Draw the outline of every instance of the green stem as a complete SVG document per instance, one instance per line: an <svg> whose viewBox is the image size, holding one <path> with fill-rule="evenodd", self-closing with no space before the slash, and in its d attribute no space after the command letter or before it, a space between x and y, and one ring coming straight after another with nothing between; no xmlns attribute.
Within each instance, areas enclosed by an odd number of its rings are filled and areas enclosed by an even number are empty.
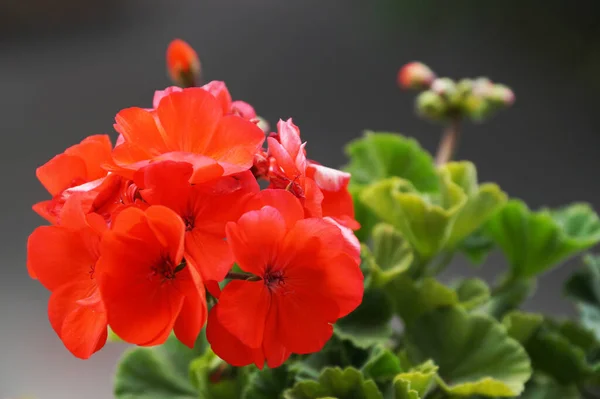
<svg viewBox="0 0 600 399"><path fill-rule="evenodd" d="M453 156L456 151L460 137L461 132L460 128L461 122L460 118L456 117L451 120L449 125L444 129L443 135L437 150L436 159L436 165L440 166L452 160Z"/></svg>
<svg viewBox="0 0 600 399"><path fill-rule="evenodd" d="M255 281L259 281L262 279L259 277L249 273L237 272L229 272L226 276L225 278L228 279L236 280Z"/></svg>

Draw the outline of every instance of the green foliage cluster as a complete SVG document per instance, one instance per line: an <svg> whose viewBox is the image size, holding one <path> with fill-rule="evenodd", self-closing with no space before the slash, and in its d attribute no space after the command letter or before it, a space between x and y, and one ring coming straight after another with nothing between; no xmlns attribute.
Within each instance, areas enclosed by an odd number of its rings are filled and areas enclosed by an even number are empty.
<svg viewBox="0 0 600 399"><path fill-rule="evenodd" d="M346 168L353 176L350 189L355 199L357 218L363 227L357 233L362 243L362 269L365 275L365 296L360 308L336 324L334 337L320 353L294 357L280 368L259 370L253 366L233 368L214 355L202 335L193 351L172 338L162 347L130 349L120 363L114 385L117 399L197 398L216 399L305 399L330 398L346 399L493 398L583 398L600 385L600 257L584 255L583 266L566 282L565 291L579 309L580 320L558 320L545 315L520 311L519 306L535 290L537 277L600 242L600 219L588 204L577 203L558 209L530 210L521 200L511 199L494 183L479 183L475 166L469 162L449 162L436 168L431 157L415 140L395 134L370 132L346 146L350 161ZM475 264L481 264L495 246L503 252L510 266L493 287L479 278L467 278L445 285L435 277L459 252Z"/></svg>

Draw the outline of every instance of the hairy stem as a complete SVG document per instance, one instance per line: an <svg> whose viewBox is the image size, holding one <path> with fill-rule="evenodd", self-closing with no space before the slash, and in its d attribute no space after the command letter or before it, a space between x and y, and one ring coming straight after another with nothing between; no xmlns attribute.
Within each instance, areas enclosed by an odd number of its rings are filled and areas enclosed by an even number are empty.
<svg viewBox="0 0 600 399"><path fill-rule="evenodd" d="M237 272L229 272L226 276L225 278L227 279L238 280L255 281L259 281L262 279L259 277L249 273Z"/></svg>
<svg viewBox="0 0 600 399"><path fill-rule="evenodd" d="M456 151L460 137L461 132L460 129L460 122L461 122L459 118L453 118L448 126L444 130L443 135L437 150L436 159L436 165L439 166L451 161L453 156Z"/></svg>

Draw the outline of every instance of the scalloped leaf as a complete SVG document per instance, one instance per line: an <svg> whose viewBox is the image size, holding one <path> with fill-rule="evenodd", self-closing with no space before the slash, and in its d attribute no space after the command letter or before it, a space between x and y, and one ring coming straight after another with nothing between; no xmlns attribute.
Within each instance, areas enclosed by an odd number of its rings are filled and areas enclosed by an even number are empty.
<svg viewBox="0 0 600 399"><path fill-rule="evenodd" d="M477 172L475 166L471 162L465 161L460 162L450 162L440 167L440 173L447 174L448 178L462 189L467 197L466 203L459 211L446 244L447 248L452 249L456 248L469 236L476 231L498 210L507 202L507 195L502 191L498 185L492 183L478 184Z"/></svg>
<svg viewBox="0 0 600 399"><path fill-rule="evenodd" d="M246 368L242 368L232 367L218 357L209 349L203 355L196 359L190 364L189 373L192 382L198 393L198 397L205 399L222 399L239 398L247 384L248 377Z"/></svg>
<svg viewBox="0 0 600 399"><path fill-rule="evenodd" d="M246 386L243 391L241 399L268 399L279 398L285 390L293 384L294 380L294 373L290 371L287 364L286 364L274 369L265 368L262 370L255 370L249 377Z"/></svg>
<svg viewBox="0 0 600 399"><path fill-rule="evenodd" d="M407 240L423 262L431 259L440 251L448 239L452 225L459 211L465 203L466 196L460 187L453 183L447 176L440 179L441 185L439 194L425 194L418 191L410 181L398 178L391 178L377 182L365 188L359 199L372 210L382 220L396 227Z"/></svg>
<svg viewBox="0 0 600 399"><path fill-rule="evenodd" d="M354 232L357 238L362 242L367 242L371 234L373 227L380 221L377 215L367 206L360 200L360 197L362 192L366 186L353 183L351 183L348 188L353 200L355 216L355 220L359 222L361 226L358 230Z"/></svg>
<svg viewBox="0 0 600 399"><path fill-rule="evenodd" d="M412 324L407 326L406 334L408 352L411 358L417 361L432 359L439 367L440 384L450 395L482 395L500 397L518 396L523 390L525 382L531 377L531 364L523 347L515 340L509 336L505 328L489 316L468 313L459 307L440 308L423 315Z"/></svg>
<svg viewBox="0 0 600 399"><path fill-rule="evenodd" d="M420 281L415 281L405 276L400 276L387 285L385 289L392 301L395 311L403 320L406 325L411 324L422 315L440 307L454 305L459 303L458 296L454 290L445 286L432 278L426 278Z"/></svg>
<svg viewBox="0 0 600 399"><path fill-rule="evenodd" d="M486 282L478 278L468 278L460 281L455 288L459 301L462 307L469 310L479 307L488 301L490 297L490 289Z"/></svg>
<svg viewBox="0 0 600 399"><path fill-rule="evenodd" d="M495 244L494 240L484 233L483 228L485 225L464 239L460 244L458 248L474 265L479 266L484 262L491 251L495 248Z"/></svg>
<svg viewBox="0 0 600 399"><path fill-rule="evenodd" d="M396 376L393 382L394 387L395 399L421 399L433 385L438 369L438 368L432 361L428 361L406 372L401 373Z"/></svg>
<svg viewBox="0 0 600 399"><path fill-rule="evenodd" d="M511 272L514 277L525 278L534 276L544 272L573 256L577 253L585 250L600 242L600 220L589 204L577 203L552 211L545 209L533 213L521 200L510 200L504 207L491 218L486 227L488 232L493 238L506 255L511 266Z"/></svg>
<svg viewBox="0 0 600 399"><path fill-rule="evenodd" d="M326 368L320 375L318 381L307 380L296 383L293 388L286 390L283 396L286 399L321 399L325 398L348 399L383 399L382 395L374 381L364 379L362 374L356 368L347 368L343 370L340 368L337 367L333 368Z"/></svg>
<svg viewBox="0 0 600 399"><path fill-rule="evenodd" d="M367 288L364 293L362 302L358 308L348 315L337 322L334 327L335 333L342 339L351 341L355 345L360 348L368 348L373 345L385 343L391 338L393 331L391 325L391 320L393 316L393 304L384 291L378 288Z"/></svg>
<svg viewBox="0 0 600 399"><path fill-rule="evenodd" d="M411 246L393 226L385 223L380 223L374 227L372 234L373 238L373 254L376 268L373 272L373 277L377 282L378 285L384 285L408 270L412 263L414 258Z"/></svg>
<svg viewBox="0 0 600 399"><path fill-rule="evenodd" d="M525 391L523 393L519 398L524 399L580 399L581 397L579 391L575 385L563 385L548 377L540 374L534 376L526 385Z"/></svg>
<svg viewBox="0 0 600 399"><path fill-rule="evenodd" d="M544 320L543 316L539 314L522 312L520 311L512 311L504 316L502 323L506 328L509 335L518 341L522 344L526 343L537 331L541 326Z"/></svg>
<svg viewBox="0 0 600 399"><path fill-rule="evenodd" d="M162 399L166 398L181 399L198 398L198 391L189 379L189 367L193 360L204 354L207 346L203 332L199 337L194 349L190 349L173 336L169 337L165 344L153 347L137 347L127 350L118 364L114 384L114 396L119 399Z"/></svg>
<svg viewBox="0 0 600 399"><path fill-rule="evenodd" d="M381 345L377 345L370 352L368 360L365 363L360 370L365 378L374 380L377 383L382 383L393 380L395 376L403 371L400 363L400 359L392 352Z"/></svg>
<svg viewBox="0 0 600 399"><path fill-rule="evenodd" d="M489 301L479 308L477 311L488 314L498 319L500 319L507 313L518 308L521 304L535 292L537 285L536 279L520 279L518 280L513 280L510 284L506 284L493 294Z"/></svg>
<svg viewBox="0 0 600 399"><path fill-rule="evenodd" d="M352 141L346 146L345 151L351 162L344 169L352 174L352 181L359 184L369 184L390 177L401 177L411 182L419 191L436 191L438 186L437 174L433 160L430 154L421 148L417 140L393 133L379 133L368 131L360 138Z"/></svg>
<svg viewBox="0 0 600 399"><path fill-rule="evenodd" d="M565 284L565 294L576 302L581 322L584 326L594 332L596 339L600 340L600 256L588 254L583 257L583 267L572 274Z"/></svg>

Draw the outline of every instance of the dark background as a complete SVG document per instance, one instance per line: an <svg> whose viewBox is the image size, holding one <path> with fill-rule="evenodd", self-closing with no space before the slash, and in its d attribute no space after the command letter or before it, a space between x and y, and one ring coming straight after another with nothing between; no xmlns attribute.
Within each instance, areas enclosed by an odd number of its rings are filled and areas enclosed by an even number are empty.
<svg viewBox="0 0 600 399"><path fill-rule="evenodd" d="M398 67L416 59L428 63L439 75L459 78L483 75L511 86L516 94L516 105L482 126L467 125L458 157L476 162L481 180L496 180L511 196L523 198L533 207L555 206L577 200L590 201L598 210L600 189L597 179L599 134L600 46L600 1L525 1L278 0L116 0L62 1L4 0L0 3L0 112L2 189L0 193L2 266L0 274L0 399L29 394L41 399L99 399L111 397L111 373L124 346L111 344L88 361L75 360L64 348L49 326L46 314L47 291L26 275L25 249L28 233L44 222L31 211L31 204L48 197L35 177L35 168L87 135L112 132L113 117L120 109L131 106L150 106L153 92L168 85L164 64L165 47L175 36L187 40L199 51L207 80L225 80L234 98L246 100L274 125L278 118L293 117L307 143L310 157L334 167L345 163L342 146L365 129L396 131L415 137L429 150L434 152L440 128L418 119L413 112L413 94L400 91L394 84ZM561 282L578 264L574 261L542 277L539 291L527 307L562 315L572 313L572 308L561 296ZM447 276L468 273L491 277L506 267L502 255L496 254L479 270L473 271L459 258Z"/></svg>

